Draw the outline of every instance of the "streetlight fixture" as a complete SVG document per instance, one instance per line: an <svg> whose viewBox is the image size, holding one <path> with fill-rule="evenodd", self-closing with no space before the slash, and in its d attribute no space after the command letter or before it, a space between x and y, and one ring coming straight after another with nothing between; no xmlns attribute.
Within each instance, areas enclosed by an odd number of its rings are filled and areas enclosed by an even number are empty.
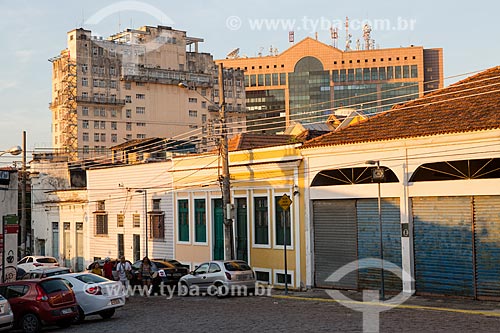
<svg viewBox="0 0 500 333"><path fill-rule="evenodd" d="M15 156L16 156L22 153L23 151L21 147L19 146L14 146L9 149L4 151L0 151L0 156L1 156L5 154L9 154Z"/></svg>
<svg viewBox="0 0 500 333"><path fill-rule="evenodd" d="M385 298L385 291L384 272L384 268L383 241L382 217L381 202L381 182L385 181L385 172L383 168L380 168L380 160L369 160L364 163L371 165L376 165L376 168L372 168L372 182L377 182L378 188L378 212L379 234L379 240L380 244L379 249L380 249L381 269L381 299L384 300Z"/></svg>
<svg viewBox="0 0 500 333"><path fill-rule="evenodd" d="M139 193L145 194L144 195L144 207L145 235L145 256L148 257L149 257L148 252L148 226L147 207L147 190L145 189L139 189L134 192Z"/></svg>

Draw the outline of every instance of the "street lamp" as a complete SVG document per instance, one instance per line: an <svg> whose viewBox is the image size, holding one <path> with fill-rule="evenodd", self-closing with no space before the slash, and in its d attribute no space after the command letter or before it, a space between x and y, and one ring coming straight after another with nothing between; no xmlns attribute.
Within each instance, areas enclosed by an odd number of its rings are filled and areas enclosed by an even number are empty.
<svg viewBox="0 0 500 333"><path fill-rule="evenodd" d="M145 256L148 257L148 226L147 207L147 190L145 189L141 189L134 191L137 193L143 193L144 195L144 209L145 227Z"/></svg>
<svg viewBox="0 0 500 333"><path fill-rule="evenodd" d="M380 160L369 160L364 163L371 165L376 165L376 168L372 168L372 182L377 182L378 186L378 211L379 233L379 240L380 244L379 249L380 249L381 269L381 299L384 300L385 298L385 291L384 272L384 268L383 241L382 217L381 202L381 182L385 181L385 173L383 168L380 168Z"/></svg>
<svg viewBox="0 0 500 333"><path fill-rule="evenodd" d="M23 150L22 149L20 146L14 146L9 149L4 151L0 151L0 156L4 155L5 154L9 154L15 156L21 154Z"/></svg>

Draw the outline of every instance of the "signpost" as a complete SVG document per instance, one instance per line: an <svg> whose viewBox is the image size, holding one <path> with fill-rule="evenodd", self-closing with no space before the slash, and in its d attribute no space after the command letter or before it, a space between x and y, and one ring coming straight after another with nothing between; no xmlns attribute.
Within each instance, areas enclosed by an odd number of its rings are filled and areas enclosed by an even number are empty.
<svg viewBox="0 0 500 333"><path fill-rule="evenodd" d="M288 282L287 261L287 251L286 247L287 243L286 229L287 223L286 213L289 212L290 205L292 204L292 200L290 198L287 194L284 194L278 201L278 203L282 209L283 232L283 236L284 258L284 265L285 287L285 295L289 294L288 293Z"/></svg>

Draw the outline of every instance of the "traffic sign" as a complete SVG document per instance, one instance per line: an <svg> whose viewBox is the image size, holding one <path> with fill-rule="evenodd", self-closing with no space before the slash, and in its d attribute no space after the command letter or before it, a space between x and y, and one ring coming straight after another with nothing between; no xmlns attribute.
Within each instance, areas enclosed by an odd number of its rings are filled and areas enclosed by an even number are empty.
<svg viewBox="0 0 500 333"><path fill-rule="evenodd" d="M283 210L287 211L292 203L292 201L290 198L287 194L285 194L279 199L278 203Z"/></svg>

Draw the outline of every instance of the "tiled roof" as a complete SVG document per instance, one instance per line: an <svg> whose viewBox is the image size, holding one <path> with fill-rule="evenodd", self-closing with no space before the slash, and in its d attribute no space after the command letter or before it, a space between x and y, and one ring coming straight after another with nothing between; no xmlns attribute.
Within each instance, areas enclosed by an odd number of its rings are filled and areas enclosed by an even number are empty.
<svg viewBox="0 0 500 333"><path fill-rule="evenodd" d="M241 133L228 140L228 150L231 151L243 150L276 146L289 144L293 142L293 137L289 135L275 135L257 134Z"/></svg>
<svg viewBox="0 0 500 333"><path fill-rule="evenodd" d="M160 138L152 137L154 138L134 139L124 142L124 143L113 146L109 149L114 150L122 150L131 149L135 148L139 146L145 146L145 145L157 142L164 140L165 139Z"/></svg>
<svg viewBox="0 0 500 333"><path fill-rule="evenodd" d="M383 141L415 137L428 136L451 133L458 133L496 129L500 129L500 65L470 77L447 87L401 105L397 105L385 112L361 122L311 140L305 143L302 148L348 144L373 141Z"/></svg>

